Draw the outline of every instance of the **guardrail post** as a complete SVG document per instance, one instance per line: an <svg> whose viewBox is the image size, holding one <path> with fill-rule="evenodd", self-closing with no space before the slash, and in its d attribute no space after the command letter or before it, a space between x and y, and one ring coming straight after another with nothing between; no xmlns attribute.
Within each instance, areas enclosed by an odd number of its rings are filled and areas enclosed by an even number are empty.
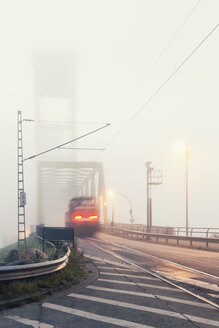
<svg viewBox="0 0 219 328"><path fill-rule="evenodd" d="M177 245L179 245L179 237L178 239L179 236L180 226L177 230Z"/></svg>
<svg viewBox="0 0 219 328"><path fill-rule="evenodd" d="M206 234L206 238L208 238L208 235L210 228L208 228ZM206 241L206 248L208 248L208 241Z"/></svg>
<svg viewBox="0 0 219 328"><path fill-rule="evenodd" d="M209 227L206 232L206 238L208 238L208 234L210 229Z"/></svg>

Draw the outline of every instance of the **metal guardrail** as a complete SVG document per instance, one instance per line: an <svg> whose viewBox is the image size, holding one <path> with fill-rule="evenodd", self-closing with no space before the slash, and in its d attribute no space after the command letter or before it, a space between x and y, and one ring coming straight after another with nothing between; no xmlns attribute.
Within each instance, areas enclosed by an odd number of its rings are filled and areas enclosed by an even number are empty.
<svg viewBox="0 0 219 328"><path fill-rule="evenodd" d="M70 249L66 246L67 251L65 255L61 258L56 260L43 262L39 263L20 265L10 266L6 266L0 267L0 281L4 281L11 280L26 278L39 276L52 273L58 271L62 269L67 265L69 258L70 253Z"/></svg>
<svg viewBox="0 0 219 328"><path fill-rule="evenodd" d="M140 224L132 224L134 225L123 223L116 223L115 222L114 227L123 229L128 230L132 230L150 233L154 233L159 234L159 233L164 234L171 234L186 236L186 227L169 227L153 226L149 229L146 225ZM188 230L188 235L192 237L192 236L207 237L215 238L219 238L219 228L195 227L189 227Z"/></svg>
<svg viewBox="0 0 219 328"><path fill-rule="evenodd" d="M211 243L219 244L219 238L202 237L194 236L180 236L179 234L175 235L173 234L169 234L155 233L138 231L134 230L134 226L131 230L114 227L109 226L107 227L102 227L103 231L107 232L116 233L114 232L119 233L123 235L123 237L128 237L135 238L133 237L139 238L139 236L142 240L146 239L155 238L159 241L159 239L165 239L167 244L169 239L176 240L177 245L179 245L179 240L189 241L191 247L193 244L193 242L198 242L205 243L207 248L208 248L210 242Z"/></svg>

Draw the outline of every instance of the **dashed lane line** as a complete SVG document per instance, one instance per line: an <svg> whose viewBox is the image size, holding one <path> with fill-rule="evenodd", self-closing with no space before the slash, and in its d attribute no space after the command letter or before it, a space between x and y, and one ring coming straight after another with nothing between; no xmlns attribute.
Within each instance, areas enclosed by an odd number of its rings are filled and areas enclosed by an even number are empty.
<svg viewBox="0 0 219 328"><path fill-rule="evenodd" d="M70 314L84 318L94 320L105 323L107 323L118 326L122 327L131 328L154 328L156 327L141 324L134 322L132 322L111 317L103 316L104 315L99 315L89 312L79 310L55 304L49 303L44 303L41 305L45 308L46 308L66 313Z"/></svg>
<svg viewBox="0 0 219 328"><path fill-rule="evenodd" d="M11 319L17 322L19 322L25 325L31 326L35 328L56 328L52 325L48 324L39 322L39 321L27 319L28 318L22 318L18 316L6 316L5 318Z"/></svg>
<svg viewBox="0 0 219 328"><path fill-rule="evenodd" d="M179 289L168 287L161 286L157 285L153 285L141 283L137 283L126 281L115 280L105 279L99 278L97 281L113 283L118 284L124 284L138 286L153 288L158 289L168 290L177 292L181 293L183 292Z"/></svg>
<svg viewBox="0 0 219 328"><path fill-rule="evenodd" d="M122 276L136 278L149 280L158 281L160 280L157 278L145 276L131 275L132 274L118 273L100 272L101 275L119 276Z"/></svg>
<svg viewBox="0 0 219 328"><path fill-rule="evenodd" d="M168 301L185 304L185 305L189 305L199 307L210 309L214 309L210 305L203 303L191 301L181 299L170 297L159 295L154 295L146 293L138 292L127 291L123 290L108 288L100 287L92 285L86 287L87 289L91 289L93 290L110 292L114 293L130 295L144 297L149 298L153 298L158 297L158 298L163 300Z"/></svg>

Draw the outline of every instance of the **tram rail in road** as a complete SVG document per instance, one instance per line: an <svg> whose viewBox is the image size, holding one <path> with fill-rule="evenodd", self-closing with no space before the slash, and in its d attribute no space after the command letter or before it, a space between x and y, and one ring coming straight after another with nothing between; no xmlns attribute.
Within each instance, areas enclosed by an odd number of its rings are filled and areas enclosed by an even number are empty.
<svg viewBox="0 0 219 328"><path fill-rule="evenodd" d="M117 236L117 241L106 239L107 235L100 233L94 238L88 238L78 239L79 246L84 253L94 264L89 263L94 279L88 283L47 298L41 303L30 304L23 307L3 312L0 319L0 328L17 327L22 328L27 326L49 328L83 327L108 328L124 327L135 328L167 328L171 327L188 328L206 328L219 327L219 311L215 306L189 294L184 290L164 280L145 269L145 253L135 253L135 249L125 249L120 245Z"/></svg>

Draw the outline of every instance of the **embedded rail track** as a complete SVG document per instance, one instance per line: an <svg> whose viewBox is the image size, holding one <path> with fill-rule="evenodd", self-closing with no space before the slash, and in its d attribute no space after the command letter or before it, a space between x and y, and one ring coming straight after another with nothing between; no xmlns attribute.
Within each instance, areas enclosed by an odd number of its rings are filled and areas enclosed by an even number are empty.
<svg viewBox="0 0 219 328"><path fill-rule="evenodd" d="M104 246L98 244L99 239L92 238L88 238L86 241L95 247L108 254L127 264L132 266L139 270L148 274L180 290L213 307L219 310L219 304L218 300L210 296L206 291L205 287L199 287L181 282L170 278L162 274L152 271L154 270L147 269L140 265L135 263L135 261L120 255L116 254L115 251L104 248ZM181 270L189 271L193 273L194 271L199 277L203 276L210 277L217 285L219 282L219 277L190 267L179 264L175 262L164 259L160 257L149 254L146 255L162 261L168 262L168 263L177 267ZM107 242L109 244L114 247L121 248L125 248L137 254L145 255L145 253L136 249L115 243ZM219 288L218 286L217 295L219 298Z"/></svg>

